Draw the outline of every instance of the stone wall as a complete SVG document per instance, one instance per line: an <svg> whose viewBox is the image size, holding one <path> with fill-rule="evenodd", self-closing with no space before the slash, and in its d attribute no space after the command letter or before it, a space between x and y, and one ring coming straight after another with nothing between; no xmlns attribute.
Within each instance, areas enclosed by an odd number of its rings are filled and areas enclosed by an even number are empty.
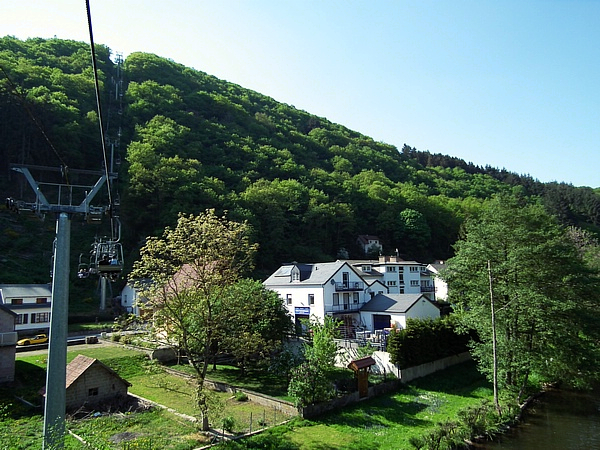
<svg viewBox="0 0 600 450"><path fill-rule="evenodd" d="M66 407L70 409L80 407L86 403L91 404L97 403L112 399L116 397L127 395L127 385L120 379L98 364L94 364L69 387L66 392ZM90 395L90 389L97 389L97 395Z"/></svg>

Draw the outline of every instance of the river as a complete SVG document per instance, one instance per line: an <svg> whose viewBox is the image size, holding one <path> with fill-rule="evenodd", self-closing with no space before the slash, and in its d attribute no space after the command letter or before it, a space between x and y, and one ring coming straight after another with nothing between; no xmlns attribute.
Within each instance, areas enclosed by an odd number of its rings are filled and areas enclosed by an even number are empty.
<svg viewBox="0 0 600 450"><path fill-rule="evenodd" d="M493 442L487 443L479 448L489 450L600 450L600 391L590 392L550 391L543 395L524 415L523 422Z"/></svg>

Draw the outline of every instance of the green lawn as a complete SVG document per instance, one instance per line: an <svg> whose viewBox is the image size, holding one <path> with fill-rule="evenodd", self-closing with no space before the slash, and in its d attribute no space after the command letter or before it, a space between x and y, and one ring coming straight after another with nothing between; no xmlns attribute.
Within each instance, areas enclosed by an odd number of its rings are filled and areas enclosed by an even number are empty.
<svg viewBox="0 0 600 450"><path fill-rule="evenodd" d="M492 392L488 382L479 375L473 363L466 363L413 382L396 393L382 396L325 415L315 420L296 421L292 426L279 427L262 436L254 439L277 443L274 448L281 448L298 450L387 449L413 449L408 439L420 436L433 429L437 423L457 419L458 411L468 406L479 404L482 400L491 398ZM229 448L246 448L244 444L230 444Z"/></svg>
<svg viewBox="0 0 600 450"><path fill-rule="evenodd" d="M474 364L466 363L411 383L395 393L368 400L310 421L296 420L286 426L276 427L258 438L276 443L270 447L264 446L254 448L319 449L412 449L409 439L432 430L438 422L456 419L459 410L492 397L490 384L476 371ZM184 378L166 375L141 353L119 346L94 346L69 347L68 360L81 353L99 359L132 383L131 392L189 415L194 415L192 388ZM100 439L103 443L127 430L135 430L139 446L129 448L176 448L184 450L193 447L201 438L195 426L158 409L157 412L71 423L68 428L91 439ZM221 427L221 417L232 416L236 424L235 430L241 431L250 428L249 419L252 414L252 429L258 428L263 418L269 426L285 418L252 403L236 401L231 394L218 394L225 407L219 415L211 420L212 426ZM247 379L241 378L236 368L220 367L215 371L209 371L209 377L262 392L265 382L273 391L269 375L262 377L254 373ZM46 356L21 354L18 358L18 371L24 380L43 380ZM21 416L22 423L10 422L25 436L39 436L41 416L29 414ZM247 448L245 442L228 444L232 448ZM114 443L104 448L123 448ZM24 420L31 416L33 421Z"/></svg>

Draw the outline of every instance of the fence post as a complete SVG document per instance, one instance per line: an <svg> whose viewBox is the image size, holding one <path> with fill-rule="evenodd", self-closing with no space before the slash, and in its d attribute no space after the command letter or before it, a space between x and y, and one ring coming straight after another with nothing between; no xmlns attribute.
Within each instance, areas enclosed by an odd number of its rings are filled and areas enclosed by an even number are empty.
<svg viewBox="0 0 600 450"><path fill-rule="evenodd" d="M250 412L250 429L249 433L251 434L252 433L252 429L253 419L252 412Z"/></svg>

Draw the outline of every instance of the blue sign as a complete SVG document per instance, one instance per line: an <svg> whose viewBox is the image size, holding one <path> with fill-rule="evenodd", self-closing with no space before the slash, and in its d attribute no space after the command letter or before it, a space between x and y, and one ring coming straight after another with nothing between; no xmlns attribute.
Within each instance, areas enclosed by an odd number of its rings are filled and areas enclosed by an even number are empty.
<svg viewBox="0 0 600 450"><path fill-rule="evenodd" d="M304 315L309 316L310 314L310 307L295 307L295 315Z"/></svg>

